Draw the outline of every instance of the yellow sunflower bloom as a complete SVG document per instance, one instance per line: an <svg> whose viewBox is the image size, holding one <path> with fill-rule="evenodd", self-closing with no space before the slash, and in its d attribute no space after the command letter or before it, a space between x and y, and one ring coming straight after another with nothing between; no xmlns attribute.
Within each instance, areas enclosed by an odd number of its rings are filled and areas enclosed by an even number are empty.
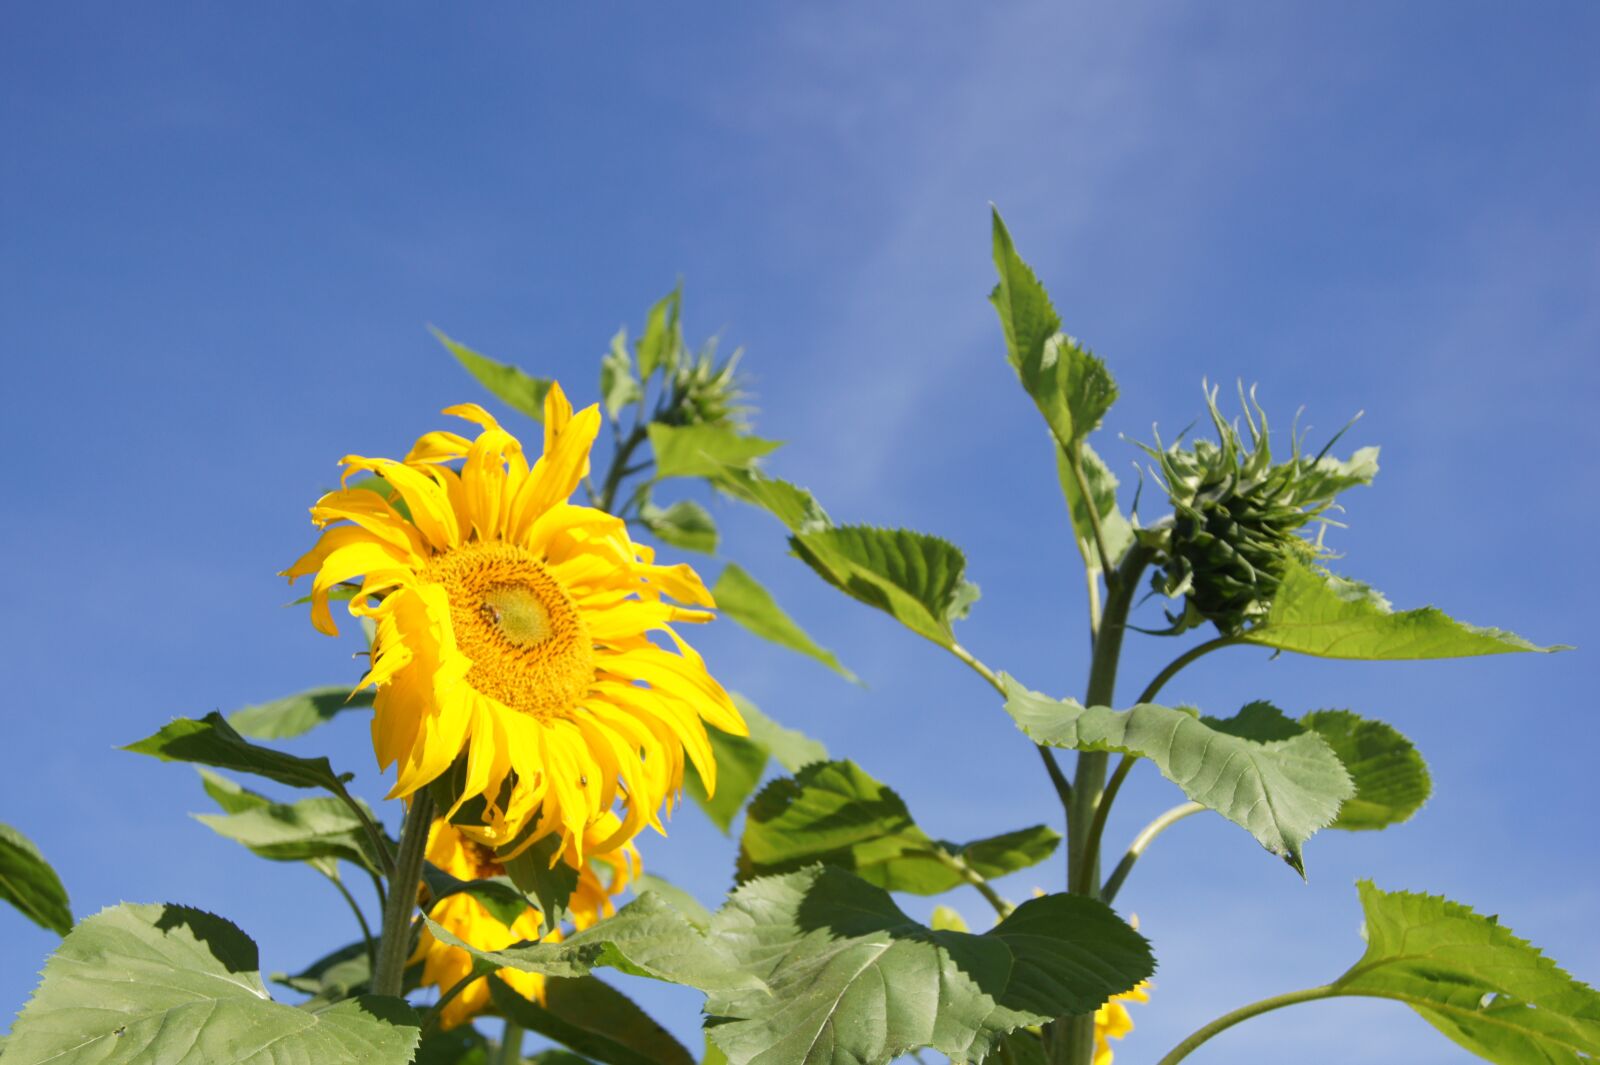
<svg viewBox="0 0 1600 1065"><path fill-rule="evenodd" d="M659 812L680 790L686 756L711 790L716 770L705 724L743 736L747 731L732 701L670 624L711 620L712 597L689 565L655 565L650 548L631 542L623 520L567 500L588 470L589 453L601 422L597 406L575 413L557 385L546 397L543 456L530 466L520 443L482 409L470 403L445 410L481 427L473 440L446 431L426 434L403 461L350 455L343 459L345 487L321 498L310 513L323 532L315 547L284 572L292 580L314 574L311 595L314 627L336 635L328 594L337 583L364 579L349 611L375 621L370 670L360 684L376 686L373 740L380 767L400 766L390 798L407 797L457 766L450 818L475 797L473 835L495 847L520 849L554 833L575 857L614 850L649 825L661 830ZM387 494L347 485L361 471L384 478ZM613 833L602 838L588 831L620 806ZM654 632L671 641L670 649L649 639Z"/></svg>
<svg viewBox="0 0 1600 1065"><path fill-rule="evenodd" d="M531 907L510 926L503 924L470 894L458 893L441 899L430 908L431 918L462 940L488 951L540 938L540 911ZM579 881L569 903L571 920L579 931L614 913L614 896L621 893L638 870L638 855L630 843L595 860L612 871L604 882L588 862L579 869ZM503 875L505 871L490 849L466 837L441 817L430 826L426 859L459 880L485 879ZM422 964L421 984L446 992L471 973L473 958L464 950L443 944L424 927L417 949L407 964ZM460 992L440 1011L440 1027L452 1029L486 1009L491 1001L487 979L477 979ZM496 975L522 996L544 1003L544 976L503 968ZM541 938L546 941L560 941L563 932L553 930Z"/></svg>
<svg viewBox="0 0 1600 1065"><path fill-rule="evenodd" d="M1113 1038L1122 1039L1134 1028L1131 1016L1123 1002L1148 1003L1149 981L1142 981L1129 991L1114 996L1097 1010L1095 1016L1095 1039L1096 1047L1093 1065L1112 1065L1113 1055L1109 1040Z"/></svg>

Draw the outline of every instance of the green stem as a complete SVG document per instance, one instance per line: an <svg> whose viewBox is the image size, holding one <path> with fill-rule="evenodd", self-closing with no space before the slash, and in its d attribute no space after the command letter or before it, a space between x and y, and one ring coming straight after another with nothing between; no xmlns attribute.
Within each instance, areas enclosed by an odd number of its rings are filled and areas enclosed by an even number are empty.
<svg viewBox="0 0 1600 1065"><path fill-rule="evenodd" d="M926 852L961 878L980 893L1002 919L1010 915L1015 907L998 894L986 878L961 857L946 850L940 846Z"/></svg>
<svg viewBox="0 0 1600 1065"><path fill-rule="evenodd" d="M1138 757L1131 754L1124 754L1106 785L1101 800L1096 807L1087 837L1086 849L1088 853L1099 856L1102 839L1111 806ZM1075 890L1080 894L1093 895L1092 882L1080 882ZM1092 880L1094 874L1087 865L1084 870Z"/></svg>
<svg viewBox="0 0 1600 1065"><path fill-rule="evenodd" d="M1158 1062L1158 1065L1174 1065L1213 1036L1245 1020L1270 1011L1298 1003L1336 996L1340 993L1332 986L1321 986L1264 999L1228 1013L1204 1026L1186 1038Z"/></svg>
<svg viewBox="0 0 1600 1065"><path fill-rule="evenodd" d="M496 1065L520 1065L522 1058L522 1049L524 1029L514 1021L507 1018L496 1059Z"/></svg>
<svg viewBox="0 0 1600 1065"><path fill-rule="evenodd" d="M599 494L597 505L598 509L611 513L617 491L625 475L628 462L634 451L648 438L645 422L641 421L634 426L632 431L618 446L612 457L611 463Z"/></svg>
<svg viewBox="0 0 1600 1065"><path fill-rule="evenodd" d="M1168 681L1185 667L1211 651L1241 643L1241 638L1234 636L1220 636L1191 648L1176 658L1158 673L1136 700L1136 704L1151 702Z"/></svg>
<svg viewBox="0 0 1600 1065"><path fill-rule="evenodd" d="M1112 564L1105 539L1098 507L1095 502L1083 468L1081 443L1068 450L1069 466L1076 482L1085 508L1088 513L1097 555L1100 561L1102 571L1107 575L1108 587L1115 569Z"/></svg>
<svg viewBox="0 0 1600 1065"><path fill-rule="evenodd" d="M1170 809L1153 820L1140 832L1103 886L1101 893L1102 900L1109 904L1114 898L1139 857L1155 838L1174 823L1208 808L1196 802L1186 802Z"/></svg>
<svg viewBox="0 0 1600 1065"><path fill-rule="evenodd" d="M398 997L402 993L404 967L410 951L411 919L415 909L433 810L431 794L426 788L413 794L403 825L395 872L391 880L384 910L381 937L371 986L374 994Z"/></svg>

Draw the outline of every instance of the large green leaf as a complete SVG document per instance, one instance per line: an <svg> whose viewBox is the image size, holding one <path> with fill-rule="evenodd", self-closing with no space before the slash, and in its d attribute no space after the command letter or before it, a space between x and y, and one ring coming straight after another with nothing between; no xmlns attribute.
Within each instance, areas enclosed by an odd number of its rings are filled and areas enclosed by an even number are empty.
<svg viewBox="0 0 1600 1065"><path fill-rule="evenodd" d="M1382 595L1365 585L1341 578L1299 561L1290 559L1264 620L1241 633L1242 640L1286 651L1328 658L1378 660L1395 660L1461 657L1525 651L1548 652L1571 649L1564 646L1541 647L1505 630L1479 627L1455 621L1433 606L1396 613Z"/></svg>
<svg viewBox="0 0 1600 1065"><path fill-rule="evenodd" d="M584 976L596 967L611 967L627 974L652 978L706 990L751 985L753 978L732 968L726 952L715 939L704 936L664 898L647 892L606 919L559 942L542 942L513 946L497 951L481 950L457 938L453 933L429 919L428 928L439 941L466 951L476 959L478 969L486 974L504 968L559 977Z"/></svg>
<svg viewBox="0 0 1600 1065"><path fill-rule="evenodd" d="M785 481L768 476L759 470L727 467L712 480L715 487L740 500L762 508L775 517L793 533L809 532L831 526L831 520L814 496L807 490Z"/></svg>
<svg viewBox="0 0 1600 1065"><path fill-rule="evenodd" d="M757 987L713 992L707 1004L709 1033L733 1065L880 1065L913 1048L932 1047L957 1062L980 1060L1009 1030L1066 1015L1090 1013L1114 994L1129 989L1154 970L1148 944L1099 901L1061 894L1028 901L984 935L929 929L909 919L883 891L842 870L818 866L782 876L759 879L739 888L713 919L711 934L744 970L761 979Z"/></svg>
<svg viewBox="0 0 1600 1065"><path fill-rule="evenodd" d="M1357 964L1329 986L1333 994L1388 998L1406 1003L1453 1041L1486 1060L1507 1065L1534 1063L1573 1065L1600 1059L1600 994L1566 974L1551 960L1490 917L1482 917L1467 907L1436 896L1379 890L1367 881L1358 885L1365 914L1366 952Z"/></svg>
<svg viewBox="0 0 1600 1065"><path fill-rule="evenodd" d="M1077 545L1087 567L1094 573L1103 568L1094 541L1096 518L1112 565L1116 565L1133 542L1135 535L1133 527L1118 506L1116 493L1120 483L1086 441L1079 445L1078 463L1089 491L1085 497L1073 466L1073 459L1062 447L1056 447L1058 478L1068 506Z"/></svg>
<svg viewBox="0 0 1600 1065"><path fill-rule="evenodd" d="M317 797L292 803L268 803L225 814L195 814L195 818L219 834L243 845L262 858L279 861L304 861L316 859L345 860L376 873L382 869L382 857L372 854L372 845L362 823L341 799Z"/></svg>
<svg viewBox="0 0 1600 1065"><path fill-rule="evenodd" d="M122 749L149 755L168 761L183 761L262 776L290 786L302 788L322 788L344 795L343 781L350 778L335 775L326 758L302 758L251 743L242 736L218 713L213 712L199 720L184 718L175 719L156 733Z"/></svg>
<svg viewBox="0 0 1600 1065"><path fill-rule="evenodd" d="M650 873L640 873L634 880L632 886L636 893L641 895L647 892L655 893L687 919L692 926L703 932L709 928L711 913L697 898L684 889L667 881L658 875Z"/></svg>
<svg viewBox="0 0 1600 1065"><path fill-rule="evenodd" d="M73 922L68 896L58 876L33 843L17 829L0 823L0 899L11 904L34 922L63 936L67 934Z"/></svg>
<svg viewBox="0 0 1600 1065"><path fill-rule="evenodd" d="M419 1035L415 1013L401 1000L368 995L318 1009L304 1010L271 1001L260 978L255 944L237 928L219 917L186 907L123 904L84 920L67 936L47 964L40 987L17 1020L5 1054L6 1065L300 1065L404 1065L410 1061Z"/></svg>
<svg viewBox="0 0 1600 1065"><path fill-rule="evenodd" d="M1380 829L1406 821L1425 803L1431 793L1431 780L1426 764L1411 742L1400 732L1384 722L1362 718L1345 710L1319 710L1302 717L1299 722L1325 739L1349 772L1357 793L1345 802L1331 828L1351 831Z"/></svg>
<svg viewBox="0 0 1600 1065"><path fill-rule="evenodd" d="M1000 281L990 297L999 314L1006 341L1009 360L1061 446L1071 452L1098 424L1117 397L1117 386L1102 362L1071 338L1059 332L1060 321L1044 289L1029 266L1020 257L997 210L993 215L993 250Z"/></svg>
<svg viewBox="0 0 1600 1065"><path fill-rule="evenodd" d="M748 738L731 734L709 725L707 731L717 768L717 787L714 795L709 795L702 778L692 764L686 766L684 776L684 790L724 833L728 832L734 818L759 783L769 757L769 751L765 746Z"/></svg>
<svg viewBox="0 0 1600 1065"><path fill-rule="evenodd" d="M1214 810L1248 830L1267 849L1304 876L1302 845L1315 831L1333 822L1342 802L1354 794L1354 786L1344 767L1323 738L1296 725L1267 703L1252 703L1230 720L1203 718L1186 711L1144 702L1124 712L1102 707L1085 707L1073 700L1055 700L1026 688L1010 677L1001 675L1007 694L1006 709L1035 743L1071 749L1121 752L1147 757L1191 799Z"/></svg>
<svg viewBox="0 0 1600 1065"><path fill-rule="evenodd" d="M853 683L860 683L856 675L842 665L833 653L817 644L777 603L764 587L739 566L729 562L711 590L719 611L756 635L818 661Z"/></svg>
<svg viewBox="0 0 1600 1065"><path fill-rule="evenodd" d="M949 891L965 883L948 858L960 858L986 878L996 877L1036 864L1054 852L1060 836L1042 825L962 845L934 841L916 824L900 796L849 761L811 763L794 776L769 783L748 810L738 863L740 880L790 871L817 862L850 870L868 882L885 889L927 895Z"/></svg>
<svg viewBox="0 0 1600 1065"><path fill-rule="evenodd" d="M531 377L516 367L495 361L453 340L437 329L432 329L433 334L475 378L491 393L512 408L539 422L543 422L545 398L552 384L551 380Z"/></svg>
<svg viewBox="0 0 1600 1065"><path fill-rule="evenodd" d="M372 688L353 691L347 686L327 686L313 689L266 703L245 707L227 716L229 724L243 736L267 740L296 737L331 719L341 711L372 706L374 697Z"/></svg>
<svg viewBox="0 0 1600 1065"><path fill-rule="evenodd" d="M955 646L952 622L964 617L978 596L977 586L964 578L965 558L960 550L940 538L904 529L893 530L864 526L840 526L795 534L790 541L796 554L824 578L854 598L885 611L918 634L945 647Z"/></svg>
<svg viewBox="0 0 1600 1065"><path fill-rule="evenodd" d="M640 509L639 518L652 534L665 543L686 550L714 554L718 545L718 531L713 519L703 506L692 500L680 500L665 508L646 502Z"/></svg>
<svg viewBox="0 0 1600 1065"><path fill-rule="evenodd" d="M758 459L779 447L781 443L742 434L730 427L707 424L673 426L652 422L647 428L656 463L655 478L660 479L675 477L717 477L730 467L737 469L748 468Z"/></svg>
<svg viewBox="0 0 1600 1065"><path fill-rule="evenodd" d="M673 1036L626 995L593 976L547 979L543 1005L523 997L499 979L490 977L491 995L496 1011L524 1028L550 1038L590 1059L610 1065L694 1065L694 1058Z"/></svg>

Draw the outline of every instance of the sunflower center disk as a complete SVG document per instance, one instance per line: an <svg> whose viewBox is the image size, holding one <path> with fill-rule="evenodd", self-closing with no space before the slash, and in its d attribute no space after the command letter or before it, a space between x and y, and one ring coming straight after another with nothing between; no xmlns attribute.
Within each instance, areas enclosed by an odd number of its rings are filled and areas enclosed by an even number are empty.
<svg viewBox="0 0 1600 1065"><path fill-rule="evenodd" d="M450 603L452 625L460 650L474 663L465 680L475 689L513 709L540 718L565 715L586 692L594 677L594 652L581 615L564 588L532 554L504 542L466 545L436 559L424 577L444 586Z"/></svg>

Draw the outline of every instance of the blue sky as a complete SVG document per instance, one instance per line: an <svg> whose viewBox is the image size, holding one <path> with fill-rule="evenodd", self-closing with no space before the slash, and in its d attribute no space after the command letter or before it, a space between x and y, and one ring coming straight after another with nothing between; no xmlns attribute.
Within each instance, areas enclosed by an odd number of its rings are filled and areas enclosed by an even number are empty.
<svg viewBox="0 0 1600 1065"><path fill-rule="evenodd" d="M1217 654L1185 673L1168 694L1223 715L1258 697L1295 711L1344 706L1397 724L1432 763L1436 797L1412 823L1380 834L1322 833L1307 846L1308 885L1219 818L1192 818L1160 840L1121 896L1158 947L1158 990L1117 1062L1151 1062L1192 1028L1239 1003L1335 977L1360 953L1354 879L1445 894L1500 917L1591 983L1600 982L1600 865L1594 845L1590 560L1597 517L1590 411L1600 391L1600 11L1588 4L1250 4L837 4L567 10L491 4L449 14L419 5L178 5L161 18L117 4L13 6L0 22L0 317L7 335L0 429L13 462L1 538L10 608L0 618L10 710L0 816L40 842L84 915L121 900L177 900L221 911L261 942L265 969L296 968L350 933L337 899L308 872L260 863L182 815L205 806L192 771L115 751L168 720L354 678L353 649L314 635L274 573L311 541L305 510L344 453L399 454L450 403L484 398L426 334L426 323L594 399L597 359L610 335L683 277L688 332L745 347L765 435L788 441L770 468L814 489L836 517L937 531L964 547L984 595L960 635L983 659L1041 689L1078 693L1086 664L1081 585L1043 429L1007 367L991 308L987 203L997 202L1073 331L1107 359L1123 388L1100 449L1126 477L1153 422L1175 432L1200 413L1200 379L1257 381L1268 410L1330 432L1365 409L1348 442L1384 446L1378 483L1350 497L1340 565L1407 607L1433 601L1460 617L1583 648L1562 656L1367 666ZM722 624L699 640L726 683L895 786L933 834L960 840L1051 819L1048 782L986 688L934 648L824 587L790 557L771 522L722 504L727 548L871 685L865 692ZM1400 1005L1343 1001L1302 1006L1233 1030L1190 1061L1276 1063L1291 1039L1347 1061L1455 1062L1463 1056ZM688 808L645 851L648 866L714 900L726 888L734 850ZM22 1005L53 937L3 913L0 1014ZM352 715L295 747L327 748L370 797L382 794L362 722ZM1107 831L1115 846L1176 797L1148 767L1132 779ZM695 1038L695 995L640 988L685 1039ZM1125 688L1172 656L1171 641L1140 640L1129 650ZM1014 896L1061 886L1054 862L1004 884Z"/></svg>

